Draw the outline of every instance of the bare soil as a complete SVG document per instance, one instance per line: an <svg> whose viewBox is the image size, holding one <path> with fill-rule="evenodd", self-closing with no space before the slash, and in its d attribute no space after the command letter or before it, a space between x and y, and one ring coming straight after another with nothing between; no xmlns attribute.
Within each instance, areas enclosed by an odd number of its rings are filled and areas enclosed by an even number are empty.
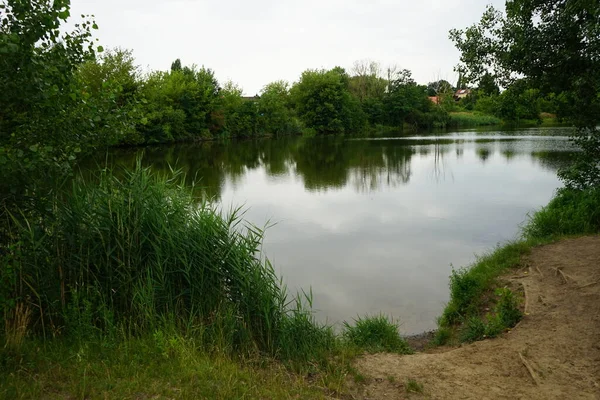
<svg viewBox="0 0 600 400"><path fill-rule="evenodd" d="M600 399L600 236L565 240L536 248L523 261L524 269L511 271L504 279L523 286L526 316L514 329L496 338L454 348L438 349L407 356L388 354L367 355L357 360L356 367L368 380L354 397L365 399L534 399ZM406 385L409 379L423 385L422 393L407 392Z"/></svg>

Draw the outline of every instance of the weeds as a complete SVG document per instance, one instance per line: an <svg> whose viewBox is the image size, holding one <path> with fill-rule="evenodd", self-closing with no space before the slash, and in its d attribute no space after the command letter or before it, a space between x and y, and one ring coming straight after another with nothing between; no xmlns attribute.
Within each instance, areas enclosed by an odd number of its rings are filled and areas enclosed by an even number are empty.
<svg viewBox="0 0 600 400"><path fill-rule="evenodd" d="M450 341L452 337L452 332L450 328L446 327L439 327L436 332L434 337L432 341L432 344L436 346L440 346L447 345Z"/></svg>
<svg viewBox="0 0 600 400"><path fill-rule="evenodd" d="M541 242L534 240L513 242L497 249L492 253L482 257L470 268L453 271L450 280L450 301L444 310L439 322L440 327L450 327L468 319L469 316L477 313L485 291L491 288L498 276L507 269L514 267L519 264L522 255L526 254L532 246Z"/></svg>
<svg viewBox="0 0 600 400"><path fill-rule="evenodd" d="M346 322L344 324L345 329L344 336L349 342L361 348L374 352L385 351L403 354L408 354L412 352L406 341L400 335L398 330L399 328L398 324L390 320L384 315L369 316L355 320L355 324L351 325Z"/></svg>
<svg viewBox="0 0 600 400"><path fill-rule="evenodd" d="M17 350L20 348L27 333L31 315L31 310L24 303L20 302L11 310L7 309L5 311L5 348L13 350Z"/></svg>
<svg viewBox="0 0 600 400"><path fill-rule="evenodd" d="M405 389L407 393L423 393L424 389L424 385L420 383L413 379L408 379L405 385Z"/></svg>

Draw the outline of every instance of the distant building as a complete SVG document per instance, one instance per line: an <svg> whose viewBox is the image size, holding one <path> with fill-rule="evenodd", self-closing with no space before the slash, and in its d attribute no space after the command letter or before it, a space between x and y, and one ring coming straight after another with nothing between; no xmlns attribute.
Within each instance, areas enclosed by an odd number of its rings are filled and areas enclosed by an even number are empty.
<svg viewBox="0 0 600 400"><path fill-rule="evenodd" d="M460 89L455 92L454 97L455 100L459 100L464 98L471 94L471 90L469 89Z"/></svg>
<svg viewBox="0 0 600 400"><path fill-rule="evenodd" d="M441 98L438 96L430 96L428 97L431 102L437 105L439 105L441 102Z"/></svg>

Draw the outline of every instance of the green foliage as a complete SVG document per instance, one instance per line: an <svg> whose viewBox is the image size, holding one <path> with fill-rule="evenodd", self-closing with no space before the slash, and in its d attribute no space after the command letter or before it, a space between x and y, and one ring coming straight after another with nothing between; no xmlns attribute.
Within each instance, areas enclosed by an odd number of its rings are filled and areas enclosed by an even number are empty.
<svg viewBox="0 0 600 400"><path fill-rule="evenodd" d="M493 252L480 258L468 269L453 270L450 280L450 300L438 322L441 327L450 327L458 324L477 314L483 298L483 294L492 287L497 277L507 269L516 266L520 261L521 256L529 251L530 247L537 242L533 239L529 241L519 241L510 243L497 249Z"/></svg>
<svg viewBox="0 0 600 400"><path fill-rule="evenodd" d="M390 320L384 315L370 316L356 319L354 325L344 322L344 337L351 343L359 347L367 350L373 352L385 351L403 354L408 354L412 352L405 340L401 337L398 330L399 328L398 324Z"/></svg>
<svg viewBox="0 0 600 400"><path fill-rule="evenodd" d="M420 383L413 379L408 379L405 385L405 389L407 393L423 393L424 389L424 385Z"/></svg>
<svg viewBox="0 0 600 400"><path fill-rule="evenodd" d="M582 150L571 167L558 173L567 187L578 189L598 186L600 182L600 170L598 163L600 152L600 131L596 128L600 121L600 36L600 3L593 0L539 0L513 0L506 2L506 12L502 13L489 6L479 23L464 30L452 30L449 35L461 52L461 63L457 68L468 82L479 82L486 73L491 72L507 90L503 96L498 116L511 120L539 118L540 97L551 97L561 100L556 104L559 117L567 120L577 127L573 137L575 143ZM527 79L529 87L525 90L513 90L513 85L521 76Z"/></svg>
<svg viewBox="0 0 600 400"><path fill-rule="evenodd" d="M450 113L449 116L448 126L461 128L468 127L486 126L493 125L499 125L503 122L500 119L491 115L484 114L477 112L458 112L454 113Z"/></svg>
<svg viewBox="0 0 600 400"><path fill-rule="evenodd" d="M48 398L174 398L205 399L279 399L292 397L304 399L321 399L325 397L323 386L329 389L324 380L335 377L333 373L321 373L322 379L314 383L290 372L277 363L254 358L243 360L205 351L197 340L176 333L165 327L138 338L126 337L108 345L103 340L90 340L82 344L59 338L44 343L30 340L17 356L8 356L5 349L0 349L0 371L0 398L6 399L19 398L27 399ZM341 391L345 388L340 384L329 390Z"/></svg>
<svg viewBox="0 0 600 400"><path fill-rule="evenodd" d="M386 122L391 125L396 126L401 126L406 123L418 127L427 126L427 113L431 111L432 107L432 103L427 96L427 87L416 84L412 78L411 72L407 70L402 70L393 76L389 83L389 89L385 99L384 105L386 114Z"/></svg>
<svg viewBox="0 0 600 400"><path fill-rule="evenodd" d="M481 340L485 338L486 332L486 326L484 321L480 317L476 316L471 316L467 321L464 327L460 338L462 342L472 342Z"/></svg>
<svg viewBox="0 0 600 400"><path fill-rule="evenodd" d="M223 217L207 204L198 206L187 191L177 186L177 178L158 178L139 166L136 170L119 172L120 178L107 172L91 180L75 179L71 192L54 197L52 210L41 219L26 219L13 234L6 254L0 257L1 271L13 271L2 279L14 285L8 289L11 298L29 299L36 311L31 318L33 331L45 334L64 325L73 336L91 337L97 331L107 335L113 325L123 325L129 331L140 334L154 330L166 319L184 331L201 329L204 343L228 351L248 351L254 348L283 357L307 357L332 347L332 336L329 328L316 325L298 299L289 303L271 264L258 258L263 231L252 226L241 227L238 212ZM0 304L2 314L10 304Z"/></svg>
<svg viewBox="0 0 600 400"><path fill-rule="evenodd" d="M47 186L71 172L71 167L79 153L89 151L92 147L110 144L114 136L113 123L123 115L113 115L115 91L108 87L99 95L93 95L75 78L80 64L94 59L95 53L91 33L97 27L92 18L87 16L68 34L61 26L70 16L70 2L66 0L33 2L21 0L6 0L0 22L0 164L0 206L12 208L15 203L32 203L36 197L37 206L42 207L39 201L43 193L53 189ZM129 122L125 116L119 123L126 129Z"/></svg>
<svg viewBox="0 0 600 400"><path fill-rule="evenodd" d="M432 341L432 344L436 346L442 346L447 345L450 341L452 337L452 332L450 328L446 327L441 327L440 325L436 331L435 335Z"/></svg>
<svg viewBox="0 0 600 400"><path fill-rule="evenodd" d="M349 89L349 77L343 69L337 67L331 70L308 70L302 73L300 80L291 88L291 99L299 116L308 128L312 128L319 134L333 133L356 132L364 127L366 119L357 100L351 96Z"/></svg>
<svg viewBox="0 0 600 400"><path fill-rule="evenodd" d="M528 223L524 228L525 237L545 239L552 238L564 235L591 234L600 232L600 189L594 188L586 190L563 189L559 190L555 197L544 207L532 215Z"/></svg>
<svg viewBox="0 0 600 400"><path fill-rule="evenodd" d="M442 79L437 81L428 83L427 88L427 96L443 96L452 98L453 94L454 96L455 89L452 84L447 81Z"/></svg>
<svg viewBox="0 0 600 400"><path fill-rule="evenodd" d="M481 340L486 338L492 338L497 336L504 331L513 327L520 321L523 315L519 308L519 302L510 289L506 288L500 288L495 291L498 298L493 314L487 314L485 320L476 315L470 316L462 329L461 341L470 342Z"/></svg>
<svg viewBox="0 0 600 400"><path fill-rule="evenodd" d="M500 326L507 328L512 328L520 321L523 315L519 308L519 302L512 291L507 288L500 288L495 291L495 293L499 298L494 310L495 314Z"/></svg>
<svg viewBox="0 0 600 400"><path fill-rule="evenodd" d="M277 81L266 85L262 90L258 103L259 123L262 131L268 134L280 135L283 134L300 134L302 130L301 122L295 116L291 107L290 89L288 83L284 81Z"/></svg>
<svg viewBox="0 0 600 400"><path fill-rule="evenodd" d="M215 134L223 130L223 121L219 122L219 118L214 115L217 111L219 100L219 86L213 72L209 69L192 66L166 73L160 72L151 73L141 87L141 94L145 101L143 111L143 121L138 128L147 143L167 142L210 137L211 132Z"/></svg>
<svg viewBox="0 0 600 400"><path fill-rule="evenodd" d="M478 90L482 95L490 97L492 96L496 96L500 94L500 90L493 75L487 72L480 78Z"/></svg>

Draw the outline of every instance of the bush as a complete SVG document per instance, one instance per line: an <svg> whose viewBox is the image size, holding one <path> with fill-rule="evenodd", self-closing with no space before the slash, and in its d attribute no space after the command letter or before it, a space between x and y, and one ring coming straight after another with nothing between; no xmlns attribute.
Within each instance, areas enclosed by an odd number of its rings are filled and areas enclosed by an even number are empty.
<svg viewBox="0 0 600 400"><path fill-rule="evenodd" d="M353 326L344 321L345 330L344 335L349 342L361 348L374 352L385 351L403 354L408 354L412 352L405 340L401 337L398 330L399 328L398 324L390 320L384 315L370 316L362 318L358 318Z"/></svg>
<svg viewBox="0 0 600 400"><path fill-rule="evenodd" d="M433 345L438 346L442 346L448 344L452 337L452 332L449 328L445 327L439 327L435 334L435 335L432 341Z"/></svg>
<svg viewBox="0 0 600 400"><path fill-rule="evenodd" d="M481 340L485 338L486 332L486 325L482 319L476 316L471 316L468 320L462 332L461 341L468 342L472 342L476 341Z"/></svg>

